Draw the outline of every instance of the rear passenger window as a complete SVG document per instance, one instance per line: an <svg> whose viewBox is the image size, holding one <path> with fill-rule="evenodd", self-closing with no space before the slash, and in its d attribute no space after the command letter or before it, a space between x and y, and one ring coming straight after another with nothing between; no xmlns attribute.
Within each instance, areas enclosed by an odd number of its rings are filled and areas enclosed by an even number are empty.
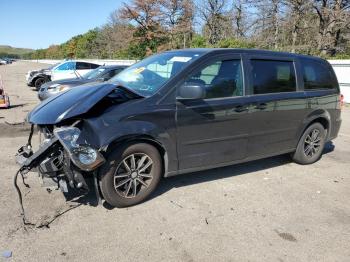
<svg viewBox="0 0 350 262"><path fill-rule="evenodd" d="M253 90L254 94L276 93L283 92L291 92L296 91L296 82L294 66L293 62L289 61L262 60L256 60L254 58L251 62L253 79Z"/></svg>
<svg viewBox="0 0 350 262"><path fill-rule="evenodd" d="M301 59L301 61L304 83L304 89L306 90L321 89L329 89L336 88L336 82L332 73L329 67L326 65L319 62L308 59Z"/></svg>
<svg viewBox="0 0 350 262"><path fill-rule="evenodd" d="M92 64L92 62L90 65L91 69L95 69L99 67L101 65L96 64Z"/></svg>
<svg viewBox="0 0 350 262"><path fill-rule="evenodd" d="M77 70L88 70L97 68L99 66L95 67L94 68L95 64L94 64L83 62L77 62Z"/></svg>

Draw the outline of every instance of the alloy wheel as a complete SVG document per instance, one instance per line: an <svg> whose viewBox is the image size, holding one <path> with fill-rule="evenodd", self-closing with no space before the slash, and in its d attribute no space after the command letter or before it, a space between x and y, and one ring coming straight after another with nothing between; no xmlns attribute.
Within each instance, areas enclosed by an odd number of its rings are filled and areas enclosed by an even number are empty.
<svg viewBox="0 0 350 262"><path fill-rule="evenodd" d="M134 153L124 158L118 166L114 174L114 187L117 193L121 196L125 198L131 198L135 197L143 190L148 188L152 180L152 170L153 162L151 158L147 154L141 153Z"/></svg>
<svg viewBox="0 0 350 262"><path fill-rule="evenodd" d="M304 143L304 153L307 157L311 158L312 157L320 150L321 144L321 140L320 131L317 129L312 129L306 137Z"/></svg>

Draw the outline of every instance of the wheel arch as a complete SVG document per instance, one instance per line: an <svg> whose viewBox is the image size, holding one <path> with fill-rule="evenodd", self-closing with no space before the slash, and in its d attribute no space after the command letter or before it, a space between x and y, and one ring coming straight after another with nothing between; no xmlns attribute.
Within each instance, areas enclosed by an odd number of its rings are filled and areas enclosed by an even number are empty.
<svg viewBox="0 0 350 262"><path fill-rule="evenodd" d="M151 145L155 147L158 151L161 157L163 172L163 176L166 176L168 169L169 162L167 150L161 142L149 135L127 135L114 140L108 145L104 151L105 151L106 155L107 155L114 150L119 147L128 143L146 143Z"/></svg>
<svg viewBox="0 0 350 262"><path fill-rule="evenodd" d="M319 123L325 128L326 132L326 141L328 141L330 133L330 127L331 129L330 121L331 123L330 114L325 110L315 110L315 111L308 115L308 117L303 121L303 125L299 132L297 142L298 142L305 131L309 126L313 124L318 122Z"/></svg>
<svg viewBox="0 0 350 262"><path fill-rule="evenodd" d="M38 78L42 78L46 80L47 81L51 80L50 79L50 76L43 74L37 74L39 75L35 75L32 80L32 82L35 82Z"/></svg>
<svg viewBox="0 0 350 262"><path fill-rule="evenodd" d="M38 75L39 76L35 76L31 81L31 82L34 86L36 80L39 78L42 78L42 76Z"/></svg>

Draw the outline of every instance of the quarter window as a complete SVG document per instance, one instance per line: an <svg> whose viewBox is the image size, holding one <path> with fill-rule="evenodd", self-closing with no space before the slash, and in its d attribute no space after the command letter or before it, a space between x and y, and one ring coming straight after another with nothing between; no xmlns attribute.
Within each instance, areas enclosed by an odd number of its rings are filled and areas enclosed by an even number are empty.
<svg viewBox="0 0 350 262"><path fill-rule="evenodd" d="M195 83L202 85L206 92L205 99L230 97L243 95L243 80L242 73L241 60L224 60L215 62L198 71L185 81Z"/></svg>
<svg viewBox="0 0 350 262"><path fill-rule="evenodd" d="M276 93L283 92L291 92L296 91L296 84L295 71L293 62L289 61L262 60L257 60L253 59L251 62L253 81L253 90L254 94Z"/></svg>
<svg viewBox="0 0 350 262"><path fill-rule="evenodd" d="M332 73L329 67L319 62L308 59L301 59L302 68L304 83L304 89L306 90L321 89L331 89L336 87L336 82Z"/></svg>

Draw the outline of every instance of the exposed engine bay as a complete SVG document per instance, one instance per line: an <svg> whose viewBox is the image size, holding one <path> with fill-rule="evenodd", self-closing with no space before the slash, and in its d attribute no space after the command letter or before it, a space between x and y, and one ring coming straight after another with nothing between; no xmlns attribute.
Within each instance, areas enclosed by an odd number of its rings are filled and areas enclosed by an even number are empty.
<svg viewBox="0 0 350 262"><path fill-rule="evenodd" d="M76 190L76 193L83 195L89 193L89 188L85 180L83 173L93 173L96 196L99 203L100 197L97 186L97 176L93 171L105 162L104 156L95 149L87 145L81 145L75 144L80 132L79 129L73 126L60 128L56 128L53 132L46 128L39 128L40 132L43 136L43 140L36 152L33 152L31 141L34 130L34 125L32 125L31 130L27 144L19 149L16 155L16 160L20 167L15 177L14 184L19 195L20 202L24 224L27 224L22 203L22 196L17 184L17 180L18 174L21 174L24 185L28 186L24 181L24 175L30 171L36 171L43 182L43 186L50 187L55 186L60 189L63 193L68 193L69 190Z"/></svg>
<svg viewBox="0 0 350 262"><path fill-rule="evenodd" d="M57 182L63 192L67 192L67 183L72 188L88 190L88 188L83 177L82 172L88 172L92 171L100 165L104 163L104 158L97 150L90 146L86 145L80 145L76 143L80 133L79 129L73 126L67 127L55 128L53 132L49 131L46 127L39 130L44 137L43 141L40 145L38 150L34 153L31 146L31 141L28 141L27 145L20 148L16 157L17 162L23 171L30 171L35 167L42 178L49 178Z"/></svg>

